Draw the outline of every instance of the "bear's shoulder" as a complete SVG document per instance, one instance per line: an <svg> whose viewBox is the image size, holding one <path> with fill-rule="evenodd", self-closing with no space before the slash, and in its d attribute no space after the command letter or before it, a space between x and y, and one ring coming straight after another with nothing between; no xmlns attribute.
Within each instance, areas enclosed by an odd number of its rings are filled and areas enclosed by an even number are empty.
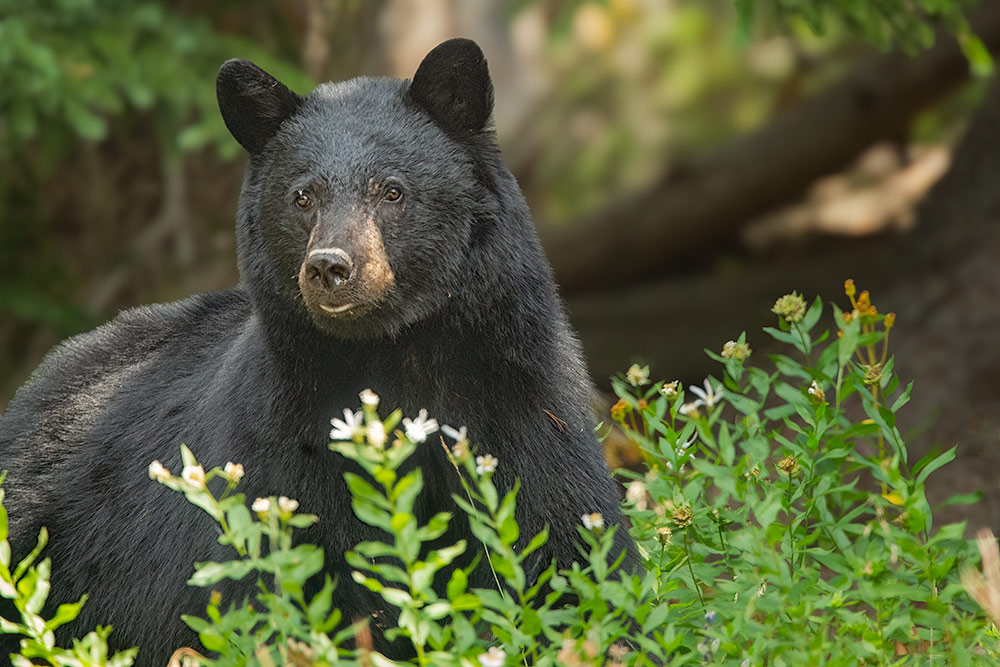
<svg viewBox="0 0 1000 667"><path fill-rule="evenodd" d="M91 331L70 337L51 350L29 380L16 394L9 407L8 416L14 416L23 405L30 413L44 414L48 405L58 404L75 395L90 395L89 388L132 375L135 370L155 363L164 358L179 359L188 358L192 363L230 340L251 315L252 307L246 294L240 287L227 290L198 294L176 302L140 306L121 311L115 318Z"/></svg>

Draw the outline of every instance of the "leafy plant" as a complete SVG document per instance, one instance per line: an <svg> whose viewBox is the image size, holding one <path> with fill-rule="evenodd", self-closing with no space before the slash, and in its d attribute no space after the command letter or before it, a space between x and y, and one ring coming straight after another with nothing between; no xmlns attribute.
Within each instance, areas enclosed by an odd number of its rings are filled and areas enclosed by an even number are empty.
<svg viewBox="0 0 1000 667"><path fill-rule="evenodd" d="M722 378L682 391L677 383L644 386L621 378L615 383L622 400L615 414L647 459L649 474L630 473L630 511L636 534L673 600L668 622L705 637L697 649L707 659L744 657L754 664L889 664L908 656L960 665L997 657L983 617L966 596L956 575L957 564L976 560L975 550L964 537L964 523L934 528L924 486L927 476L955 457L954 447L911 464L894 416L908 402L912 386L900 387L888 349L888 338L896 316L879 314L866 291L857 296L852 280L844 284L852 309L843 313L834 305L837 338L813 334L823 312L819 298L810 306L795 292L777 300L778 327L764 330L797 354L772 354L773 372L746 364L751 351L743 336L710 356L723 364ZM973 502L972 495L951 499L951 503Z"/></svg>
<svg viewBox="0 0 1000 667"><path fill-rule="evenodd" d="M837 336L817 331L824 307L793 292L776 301L777 326L764 330L789 352L770 355L768 371L748 363L754 353L744 334L708 355L721 364L720 376L684 389L679 382L651 382L648 369L636 365L612 382L619 397L611 418L644 455L648 470L620 472L628 480L625 508L646 567L639 573L621 572L610 529L598 513L580 516L580 561L562 571L551 563L532 581L529 563L547 539L547 529L524 540L516 520L517 486L501 495L491 478L503 461L472 449L465 430L439 425L425 413L406 420L398 410L382 419L374 392L361 393L362 408L332 421L332 450L357 464L360 472L346 474L355 514L381 531L382 538L360 544L346 556L356 582L379 595L386 607L377 614L388 639L413 647L413 659L394 662L374 651L365 621L346 626L332 603L335 584L327 577L315 595L306 596L307 583L323 569L323 550L294 540L294 530L314 524L316 516L295 514L299 503L287 498L257 498L249 509L237 488L244 469L233 462L206 472L186 447L182 449L184 470L176 477L155 461L149 476L180 492L216 519L235 557L231 561L198 563L190 584L210 587L225 579L257 578L258 594L222 609L220 596L213 595L204 618L184 617L213 657L197 656L202 665L538 665L769 664L892 665L910 663L995 664L1000 657L996 626L998 549L992 535L979 535L984 573L977 573L978 547L964 537L964 523L935 527L924 486L928 476L954 458L954 447L911 463L895 419L912 392L895 377L887 340L896 316L879 314L868 295L846 282L850 311L833 307ZM0 593L14 598L25 622L1 621L3 630L26 634L23 656L54 656L50 628L75 616L78 606L63 605L52 621L35 620L48 586L46 561L33 568L41 545L13 575L0 569ZM455 498L455 512L441 512L421 524L414 509L423 486L422 471L405 465L418 447L437 446L429 437L441 430L440 442L465 492ZM453 521L469 521L474 543L440 544ZM492 586L470 587L470 576L480 565L492 571ZM102 646L108 630L100 629L76 646ZM216 477L226 482L217 496L208 487ZM973 503L974 493L948 502ZM959 569L976 602L962 588Z"/></svg>
<svg viewBox="0 0 1000 667"><path fill-rule="evenodd" d="M817 35L824 34L831 23L839 23L849 30L857 31L868 41L884 51L898 45L912 56L934 45L936 28L943 27L956 38L973 69L984 76L993 70L992 57L980 38L972 32L966 13L978 3L974 0L918 0L914 3L895 0L881 2L855 2L848 0L837 0L822 2L814 0L775 0L765 3L748 0L735 0L741 31L745 36L751 34L761 9L772 12L781 20L787 22L802 21Z"/></svg>
<svg viewBox="0 0 1000 667"><path fill-rule="evenodd" d="M53 667L128 667L133 661L138 649L131 649L108 656L107 639L111 631L111 627L99 627L75 642L71 650L56 646L54 631L77 617L86 600L86 595L75 603L61 604L49 620L41 613L50 591L51 562L48 558L36 563L47 542L48 536L44 526L40 531L36 547L11 571L11 548L8 539L8 515L2 504L5 491L0 487L0 597L10 600L20 617L19 622L0 617L0 634L22 635L19 654L10 656L12 667L26 667L37 664L40 658ZM0 474L1 485L5 474Z"/></svg>

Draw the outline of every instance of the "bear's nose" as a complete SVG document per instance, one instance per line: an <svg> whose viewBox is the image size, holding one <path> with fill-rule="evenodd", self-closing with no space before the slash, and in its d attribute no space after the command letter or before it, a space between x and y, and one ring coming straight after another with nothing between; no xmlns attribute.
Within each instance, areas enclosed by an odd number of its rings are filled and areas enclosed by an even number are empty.
<svg viewBox="0 0 1000 667"><path fill-rule="evenodd" d="M349 255L340 248L323 248L312 250L307 258L305 270L306 278L318 288L330 290L343 284L350 280L353 270L353 263Z"/></svg>

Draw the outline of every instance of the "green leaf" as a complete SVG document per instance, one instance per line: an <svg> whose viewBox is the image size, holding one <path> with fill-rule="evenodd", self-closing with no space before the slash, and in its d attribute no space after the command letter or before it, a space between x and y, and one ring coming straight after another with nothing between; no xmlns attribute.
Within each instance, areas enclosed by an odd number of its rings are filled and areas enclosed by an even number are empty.
<svg viewBox="0 0 1000 667"><path fill-rule="evenodd" d="M468 584L467 576L463 570L459 569L455 569L452 573L447 586L447 596L450 600L454 600L466 592Z"/></svg>
<svg viewBox="0 0 1000 667"><path fill-rule="evenodd" d="M195 563L196 572L187 582L190 586L208 587L225 578L236 580L242 579L252 568L254 563L250 561L231 561L223 563L211 562Z"/></svg>
<svg viewBox="0 0 1000 667"><path fill-rule="evenodd" d="M753 507L753 511L758 523L762 528L766 529L774 522L781 507L784 493L782 489L775 487L770 490L762 500Z"/></svg>
<svg viewBox="0 0 1000 667"><path fill-rule="evenodd" d="M642 633L648 634L664 625L670 613L670 606L668 602L663 602L653 608L642 623Z"/></svg>
<svg viewBox="0 0 1000 667"><path fill-rule="evenodd" d="M995 68L993 59L989 50L978 36L970 32L961 32L957 37L962 51L969 63L972 71L975 76L985 78L993 74Z"/></svg>
<svg viewBox="0 0 1000 667"><path fill-rule="evenodd" d="M389 533L393 533L392 516L389 512L364 499L356 497L352 500L352 508L358 519L368 524L382 529Z"/></svg>
<svg viewBox="0 0 1000 667"><path fill-rule="evenodd" d="M18 564L12 576L13 580L20 579L37 558L45 547L47 543L48 537L47 529L43 526L39 531L36 547Z"/></svg>
<svg viewBox="0 0 1000 667"><path fill-rule="evenodd" d="M73 130L85 140L98 141L105 139L107 132L107 126L105 121L78 102L71 100L67 100L64 108L66 120Z"/></svg>
<svg viewBox="0 0 1000 667"><path fill-rule="evenodd" d="M195 457L192 452L185 444L181 444L180 449L181 450L182 464L185 467L190 467L198 465L198 463Z"/></svg>
<svg viewBox="0 0 1000 667"><path fill-rule="evenodd" d="M368 481L353 473L345 473L344 477L353 498L363 500L373 504L377 507L382 508L387 510L391 508L391 503L382 493L374 488Z"/></svg>
<svg viewBox="0 0 1000 667"><path fill-rule="evenodd" d="M78 602L60 604L52 617L46 624L47 629L53 630L77 618L83 606L87 599L87 595L83 595Z"/></svg>
<svg viewBox="0 0 1000 667"><path fill-rule="evenodd" d="M820 319L823 310L821 297L817 296L807 311L803 319L799 324L799 328L807 335Z"/></svg>
<svg viewBox="0 0 1000 667"><path fill-rule="evenodd" d="M441 512L436 514L430 519L426 525L420 527L417 531L417 537L420 542L427 542L432 541L444 535L447 531L450 524L451 514L447 512Z"/></svg>
<svg viewBox="0 0 1000 667"><path fill-rule="evenodd" d="M506 494L498 512L499 529L498 530L499 536L502 542L509 545L514 544L519 536L519 528L515 516L515 505L518 486L515 482L515 488Z"/></svg>
<svg viewBox="0 0 1000 667"><path fill-rule="evenodd" d="M754 0L736 0L735 5L737 13L737 38L741 44L750 44L753 38L753 28L755 21L755 4Z"/></svg>

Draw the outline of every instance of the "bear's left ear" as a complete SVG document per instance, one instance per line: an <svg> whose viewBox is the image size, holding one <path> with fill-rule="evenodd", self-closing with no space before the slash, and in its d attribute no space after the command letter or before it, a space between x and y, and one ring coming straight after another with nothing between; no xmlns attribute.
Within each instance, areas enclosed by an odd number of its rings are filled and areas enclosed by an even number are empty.
<svg viewBox="0 0 1000 667"><path fill-rule="evenodd" d="M409 89L409 94L412 100L427 111L444 130L460 138L467 137L482 130L486 126L493 108L493 88L484 55L479 46L470 39L455 38L444 42L433 49L419 65Z"/></svg>
<svg viewBox="0 0 1000 667"><path fill-rule="evenodd" d="M277 132L282 122L294 114L304 100L254 63L239 59L232 59L225 62L220 69L217 79L217 97L222 117L232 136L251 154L257 153Z"/></svg>

